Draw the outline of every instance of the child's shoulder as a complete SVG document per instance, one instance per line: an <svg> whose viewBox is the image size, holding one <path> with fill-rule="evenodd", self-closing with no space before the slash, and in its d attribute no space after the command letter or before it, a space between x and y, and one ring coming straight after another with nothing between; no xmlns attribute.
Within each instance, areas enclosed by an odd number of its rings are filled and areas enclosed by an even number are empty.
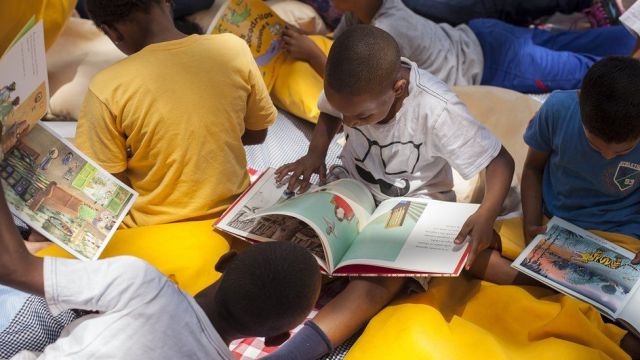
<svg viewBox="0 0 640 360"><path fill-rule="evenodd" d="M552 92L544 102L541 108L547 111L552 110L564 112L571 111L579 111L578 105L579 103L578 90L557 90Z"/></svg>

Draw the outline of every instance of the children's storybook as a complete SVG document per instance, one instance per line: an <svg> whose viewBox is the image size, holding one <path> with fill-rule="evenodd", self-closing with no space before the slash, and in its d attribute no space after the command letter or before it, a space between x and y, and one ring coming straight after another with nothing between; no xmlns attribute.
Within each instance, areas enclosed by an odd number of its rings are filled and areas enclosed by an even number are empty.
<svg viewBox="0 0 640 360"><path fill-rule="evenodd" d="M514 268L555 289L591 304L611 319L618 319L630 325L636 333L640 326L640 295L638 289L640 285L640 266L632 265L631 261L636 254L554 216L547 225L546 233L537 236L512 264Z"/></svg>
<svg viewBox="0 0 640 360"><path fill-rule="evenodd" d="M222 8L206 32L210 34L233 33L246 41L250 48L255 60L259 67L268 89L272 88L275 81L277 68L285 60L281 50L282 42L280 37L286 23L261 0L229 0Z"/></svg>
<svg viewBox="0 0 640 360"><path fill-rule="evenodd" d="M454 240L467 218L476 211L480 205L444 202L426 199L408 198L396 198L384 201L376 207L372 196L364 185L353 179L341 179L320 187L314 187L305 194L289 197L284 185L276 183L273 169L268 169L259 178L223 215L215 226L219 229L252 242L279 241L288 241L304 246L315 256L324 272L331 275L457 276L461 271L469 253L468 243L455 245Z"/></svg>
<svg viewBox="0 0 640 360"><path fill-rule="evenodd" d="M98 258L137 197L136 193L100 167L43 123L37 121L47 112L47 76L42 23L38 22L26 32L21 32L0 61L0 112L3 129L0 169L0 178L9 207L13 214L31 227L75 256L85 260Z"/></svg>

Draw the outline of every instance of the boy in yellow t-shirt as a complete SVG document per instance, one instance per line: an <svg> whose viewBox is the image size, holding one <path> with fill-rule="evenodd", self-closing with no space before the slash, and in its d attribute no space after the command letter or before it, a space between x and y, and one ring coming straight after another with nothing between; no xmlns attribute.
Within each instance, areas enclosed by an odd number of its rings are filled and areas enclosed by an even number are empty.
<svg viewBox="0 0 640 360"><path fill-rule="evenodd" d="M132 186L140 195L123 224L130 227L216 217L249 185L244 145L262 143L277 114L257 66L246 43L234 35L185 36L173 26L170 0L87 0L87 8L95 24L129 57L99 73L92 81L81 111L76 138L77 146L104 168Z"/></svg>

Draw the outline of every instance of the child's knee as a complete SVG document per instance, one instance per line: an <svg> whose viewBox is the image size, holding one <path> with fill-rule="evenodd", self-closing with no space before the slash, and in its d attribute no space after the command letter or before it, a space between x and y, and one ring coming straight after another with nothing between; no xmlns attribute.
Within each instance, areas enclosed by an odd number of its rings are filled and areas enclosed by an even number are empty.
<svg viewBox="0 0 640 360"><path fill-rule="evenodd" d="M352 280L345 291L349 291L359 298L359 301L365 302L365 304L382 306L392 300L394 296L398 293L407 280L406 278L394 277L379 277L375 278L360 278Z"/></svg>

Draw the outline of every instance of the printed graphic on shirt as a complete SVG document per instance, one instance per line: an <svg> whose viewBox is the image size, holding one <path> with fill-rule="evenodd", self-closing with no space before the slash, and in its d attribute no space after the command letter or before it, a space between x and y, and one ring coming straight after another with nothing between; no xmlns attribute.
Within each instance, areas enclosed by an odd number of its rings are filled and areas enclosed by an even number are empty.
<svg viewBox="0 0 640 360"><path fill-rule="evenodd" d="M420 150L424 143L417 144L411 141L395 141L385 144L381 144L374 140L369 139L361 129L353 128L354 132L348 139L359 152L365 154L360 157L354 156L355 166L359 176L369 184L378 185L383 194L390 197L397 197L404 196L410 192L410 183L409 179L400 176L406 174L413 174L417 166L420 159ZM386 176L399 177L391 183L381 178L377 178L367 169L378 170Z"/></svg>
<svg viewBox="0 0 640 360"><path fill-rule="evenodd" d="M640 165L626 161L623 161L619 163L618 167L614 176L614 181L620 190L624 191L629 189L635 185L638 175L640 172Z"/></svg>

